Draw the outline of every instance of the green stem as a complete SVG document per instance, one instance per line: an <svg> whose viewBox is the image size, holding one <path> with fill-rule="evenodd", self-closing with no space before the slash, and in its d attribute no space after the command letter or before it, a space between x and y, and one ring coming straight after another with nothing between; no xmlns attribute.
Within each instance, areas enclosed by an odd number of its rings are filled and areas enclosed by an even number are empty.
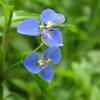
<svg viewBox="0 0 100 100"><path fill-rule="evenodd" d="M5 80L6 72L6 55L7 51L6 53L7 49L8 41L10 30L11 21L12 17L13 7L7 4L2 3L3 11L4 9L5 19L4 32L2 40L2 48L0 52L1 52L0 63L1 61L0 66L0 100L4 99L3 98L3 86L2 85Z"/></svg>
<svg viewBox="0 0 100 100"><path fill-rule="evenodd" d="M92 0L93 4L91 8L92 9L91 12L92 10L91 15L90 21L89 25L90 23L88 30L89 28L89 32L90 34L95 32L95 30L96 30L99 18L99 12L100 8L99 10L100 4L100 0L94 0L96 1Z"/></svg>
<svg viewBox="0 0 100 100"><path fill-rule="evenodd" d="M2 67L3 63L2 64L3 60L2 50L0 50L0 100L2 100L3 96L3 89L2 84L3 80L3 76L2 72L3 66Z"/></svg>
<svg viewBox="0 0 100 100"><path fill-rule="evenodd" d="M11 65L12 69L13 68L23 63L23 61L31 52L35 52L40 49L43 45L45 43L42 42L38 47L33 50L34 51L24 52L23 56L24 55L24 57L22 57L22 59L16 63Z"/></svg>
<svg viewBox="0 0 100 100"><path fill-rule="evenodd" d="M44 43L42 42L37 48L32 51L35 52L42 47Z"/></svg>

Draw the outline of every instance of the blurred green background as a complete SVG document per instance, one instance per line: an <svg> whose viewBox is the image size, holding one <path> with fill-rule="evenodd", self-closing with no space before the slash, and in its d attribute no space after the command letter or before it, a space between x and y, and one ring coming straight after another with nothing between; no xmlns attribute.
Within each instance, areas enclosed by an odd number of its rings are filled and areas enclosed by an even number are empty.
<svg viewBox="0 0 100 100"><path fill-rule="evenodd" d="M12 5L14 10L13 11L12 21L11 24L8 44L7 46L6 57L6 61L5 63L6 67L5 80L4 84L2 83L4 89L3 94L4 92L4 100L100 100L100 0L6 0L2 0L4 7L0 6L0 49L1 47L3 34L4 34L5 27L4 22L6 22L3 17L7 16L8 11L6 5ZM55 66L54 65L55 71L55 76L52 82L53 83L48 84L46 83L38 77L35 77L26 70L22 64L18 63L22 57L25 53L27 51L35 49L41 42L41 41L40 37L34 37L26 36L18 34L16 30L18 26L24 19L29 18L36 18L40 19L40 14L45 8L50 8L56 11L56 12L64 14L66 18L66 22L62 25L57 27L60 27L63 35L64 41L64 45L62 48L62 59L61 63ZM42 53L45 50L46 46L45 45L38 51ZM4 12L3 8L6 9ZM1 65L0 65L1 68L3 66Z"/></svg>

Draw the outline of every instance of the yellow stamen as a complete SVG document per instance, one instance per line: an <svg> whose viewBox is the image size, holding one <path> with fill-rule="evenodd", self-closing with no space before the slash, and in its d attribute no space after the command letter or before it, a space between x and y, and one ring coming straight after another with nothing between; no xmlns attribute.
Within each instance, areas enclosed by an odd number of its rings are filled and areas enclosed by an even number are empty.
<svg viewBox="0 0 100 100"><path fill-rule="evenodd" d="M52 27L54 25L50 20L47 25L48 28Z"/></svg>
<svg viewBox="0 0 100 100"><path fill-rule="evenodd" d="M47 58L44 63L47 65L51 63L52 60L49 58Z"/></svg>
<svg viewBox="0 0 100 100"><path fill-rule="evenodd" d="M52 59L48 58L45 60L39 60L39 62L38 63L40 68L43 68L47 65L51 63Z"/></svg>

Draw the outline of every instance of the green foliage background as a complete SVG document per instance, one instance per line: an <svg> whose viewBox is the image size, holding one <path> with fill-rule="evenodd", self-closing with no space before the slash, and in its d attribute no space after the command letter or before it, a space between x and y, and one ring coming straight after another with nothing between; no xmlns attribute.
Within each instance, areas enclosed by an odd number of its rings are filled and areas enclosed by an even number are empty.
<svg viewBox="0 0 100 100"><path fill-rule="evenodd" d="M3 94L4 100L100 100L100 0L0 0L0 98L3 92ZM41 42L40 37L35 37L23 36L17 33L16 30L18 26L24 19L29 18L38 18L40 21L40 14L45 8L50 8L60 13L64 14L66 18L66 22L62 25L57 27L61 27L62 32L64 39L64 45L62 48L62 59L61 63L55 66L55 76L52 83L49 84L36 75L33 75L27 71L24 67L21 62L21 59L31 50L35 49ZM43 47L39 50L42 54L46 47L47 46L42 46ZM5 42L2 49L2 39L6 40L6 44ZM9 35L5 35L5 33L8 34L9 32ZM11 17L12 13L13 11L13 16Z"/></svg>

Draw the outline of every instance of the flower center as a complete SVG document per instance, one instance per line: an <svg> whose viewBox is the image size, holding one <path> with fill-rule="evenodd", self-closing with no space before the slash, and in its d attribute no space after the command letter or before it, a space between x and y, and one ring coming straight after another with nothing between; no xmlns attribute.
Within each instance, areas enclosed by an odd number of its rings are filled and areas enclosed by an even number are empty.
<svg viewBox="0 0 100 100"><path fill-rule="evenodd" d="M48 58L45 60L39 60L39 62L38 63L40 68L43 68L47 65L51 63L52 59Z"/></svg>
<svg viewBox="0 0 100 100"><path fill-rule="evenodd" d="M48 28L51 28L54 24L50 21L49 20L46 27Z"/></svg>
<svg viewBox="0 0 100 100"><path fill-rule="evenodd" d="M51 21L48 21L48 23L46 27L45 25L46 29L43 30L43 34L46 34L51 33L50 30L51 32L54 25Z"/></svg>

